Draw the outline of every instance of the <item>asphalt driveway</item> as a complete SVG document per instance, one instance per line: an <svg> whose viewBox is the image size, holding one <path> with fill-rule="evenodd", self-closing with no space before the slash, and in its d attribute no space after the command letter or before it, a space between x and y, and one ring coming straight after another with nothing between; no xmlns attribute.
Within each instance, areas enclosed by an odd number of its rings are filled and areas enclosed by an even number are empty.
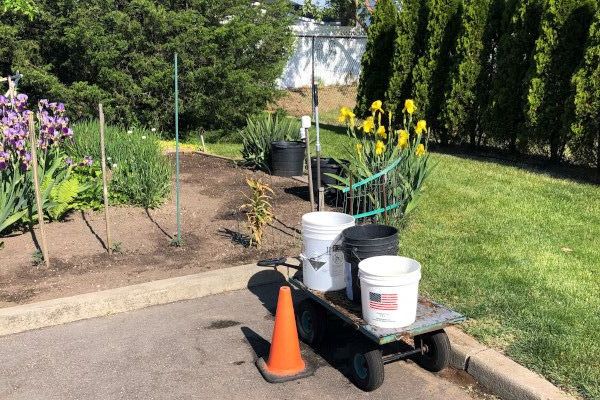
<svg viewBox="0 0 600 400"><path fill-rule="evenodd" d="M345 360L347 344L355 333L336 328L325 345L315 351L303 345L303 356L317 367L314 376L302 380L278 384L270 384L264 381L253 363L257 353L261 357L267 354L273 325L273 316L278 286L270 285L186 301L103 318L87 320L0 338L0 398L5 400L28 399L290 399L439 399L471 399L480 396L469 387L470 383L450 370L440 376L424 371L408 360L386 365L384 385L375 392L365 393L356 388L345 376L348 370Z"/></svg>

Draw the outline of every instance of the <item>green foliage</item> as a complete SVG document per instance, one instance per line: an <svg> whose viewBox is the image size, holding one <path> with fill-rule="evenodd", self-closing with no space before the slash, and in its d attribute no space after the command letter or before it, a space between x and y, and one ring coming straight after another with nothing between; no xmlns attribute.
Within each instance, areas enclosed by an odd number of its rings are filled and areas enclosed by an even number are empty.
<svg viewBox="0 0 600 400"><path fill-rule="evenodd" d="M243 145L241 153L246 165L269 172L271 156L271 142L283 140L299 140L299 134L300 124L297 119L266 113L262 113L255 117L248 117L246 126L240 133Z"/></svg>
<svg viewBox="0 0 600 400"><path fill-rule="evenodd" d="M79 192L73 200L73 209L80 210L100 210L103 206L103 197L102 174L101 169L99 165L99 161L95 161L92 166L78 166L74 168L72 173L73 177L77 179L82 189Z"/></svg>
<svg viewBox="0 0 600 400"><path fill-rule="evenodd" d="M48 97L64 101L73 119L96 117L97 102L103 101L108 121L127 126L136 125L153 126L168 132L172 125L173 83L172 61L174 52L179 52L180 61L180 124L182 130L203 129L230 129L243 125L246 115L260 112L277 93L276 79L281 73L293 42L289 27L290 23L289 2L282 0L263 2L257 7L244 0L221 1L211 0L172 1L160 0L139 0L123 2L118 0L74 1L38 0L40 11L33 22L18 16L10 16L0 22L0 30L5 41L0 66L3 75L19 69L25 76L19 86L35 100Z"/></svg>
<svg viewBox="0 0 600 400"><path fill-rule="evenodd" d="M492 80L493 95L489 107L484 113L484 123L486 131L492 140L501 145L508 143L511 150L515 150L519 140L523 142L522 147L526 148L527 119L524 110L527 103L527 89L529 72L533 67L533 51L539 34L543 0L509 0L503 12L497 58L497 73L493 75Z"/></svg>
<svg viewBox="0 0 600 400"><path fill-rule="evenodd" d="M270 201L273 190L259 179L250 178L246 181L251 191L251 196L244 194L249 202L241 206L245 210L247 218L247 226L250 232L250 245L255 245L259 248L262 243L265 228L272 222L274 215Z"/></svg>
<svg viewBox="0 0 600 400"><path fill-rule="evenodd" d="M427 2L420 0L408 0L402 2L402 8L398 16L391 73L389 84L385 96L386 102L390 111L397 116L402 109L404 100L408 98L412 97L412 71L418 59L423 55L425 34L428 14Z"/></svg>
<svg viewBox="0 0 600 400"><path fill-rule="evenodd" d="M475 132L478 112L477 105L478 95L477 86L484 71L485 60L492 55L491 48L486 48L486 43L483 39L488 25L488 20L493 14L490 9L497 1L487 0L465 1L461 24L461 30L458 40L455 61L450 71L450 84L447 91L441 114L441 119L445 124L444 128L450 137L459 142L464 140L463 132Z"/></svg>
<svg viewBox="0 0 600 400"><path fill-rule="evenodd" d="M74 208L74 201L82 189L77 178L73 176L61 182L53 187L50 192L49 198L52 203L52 206L48 208L47 212L51 219L56 220L60 219L69 211Z"/></svg>
<svg viewBox="0 0 600 400"><path fill-rule="evenodd" d="M462 4L460 0L428 0L429 9L427 31L426 51L419 59L413 71L414 91L414 101L419 104L418 117L427 119L434 132L443 126L440 113L443 100L443 96L448 84L448 74L455 49L459 30L462 11ZM446 132L440 129L440 138L443 143L448 143L448 138Z"/></svg>
<svg viewBox="0 0 600 400"><path fill-rule="evenodd" d="M135 205L151 208L159 206L170 192L171 176L171 166L167 157L162 154L158 137L152 131L136 128L128 130L115 126L107 126L105 130L105 143L107 163L112 175L109 191L113 201L120 203ZM97 121L87 121L74 124L73 129L75 133L73 142L67 145L66 153L74 159L81 159L85 155L89 155L95 160L100 160L99 134L99 125ZM90 195L92 203L99 201L97 197L101 189L97 186L92 187L94 195ZM86 173L92 176L99 176L100 172L92 170Z"/></svg>
<svg viewBox="0 0 600 400"><path fill-rule="evenodd" d="M20 221L28 213L27 204L27 189L24 180L25 176L18 167L10 171L4 171L0 172L0 234L10 226Z"/></svg>
<svg viewBox="0 0 600 400"><path fill-rule="evenodd" d="M0 8L1 13L5 13L9 12L26 15L31 20L38 11L37 7L32 0L3 0L2 5Z"/></svg>
<svg viewBox="0 0 600 400"><path fill-rule="evenodd" d="M361 75L357 91L357 101L355 109L356 114L361 117L368 114L368 109L371 103L376 100L385 98L392 69L392 60L394 53L394 43L396 36L396 30L398 11L395 4L392 0L379 0L372 16L372 22L368 29L368 38L365 51L362 57L361 64Z"/></svg>
<svg viewBox="0 0 600 400"><path fill-rule="evenodd" d="M353 195L359 202L353 205L354 210L372 211L388 205L399 204L391 213L394 217L396 223L400 223L403 219L415 206L415 202L422 185L430 171L429 164L429 154L427 150L429 133L420 121L415 128L413 122L413 108L403 112L401 129L396 130L390 122L391 118L384 118L385 112L380 101L375 101L371 107L372 113L362 124L360 129L356 128L353 114L349 114L349 108L342 108L339 120L347 123L347 133L351 140L342 156L346 161L337 160L344 170L341 175L328 174L343 185L334 187L340 190L351 185L355 185L364 180L371 178L397 162L397 166L385 174L385 192L381 189L382 178L378 178L372 183L365 182L356 188Z"/></svg>
<svg viewBox="0 0 600 400"><path fill-rule="evenodd" d="M592 20L595 3L591 1L567 0L547 0L542 18L540 38L536 41L535 54L535 69L529 86L527 115L532 128L533 138L542 145L549 145L551 159L556 160L561 159L570 136L572 116L574 112L573 99L575 94L571 83L571 79L583 56L584 46Z"/></svg>
<svg viewBox="0 0 600 400"><path fill-rule="evenodd" d="M590 32L583 63L573 77L572 82L576 92L574 100L575 108L575 118L571 128L574 134L573 143L573 150L579 159L591 164L595 163L600 171L600 7L598 7Z"/></svg>

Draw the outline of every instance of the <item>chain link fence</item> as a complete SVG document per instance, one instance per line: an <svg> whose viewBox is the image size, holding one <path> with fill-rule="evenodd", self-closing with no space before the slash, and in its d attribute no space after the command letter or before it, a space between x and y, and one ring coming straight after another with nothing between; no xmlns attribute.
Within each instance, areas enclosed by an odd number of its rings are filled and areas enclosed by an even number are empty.
<svg viewBox="0 0 600 400"><path fill-rule="evenodd" d="M314 82L318 88L320 122L331 124L336 123L340 107L345 106L353 108L355 104L357 87L360 75L361 59L366 43L366 35L330 35L296 34L296 42L294 51L284 70L278 84L282 91L282 96L272 108L285 110L288 114L299 117L303 115L313 115L314 100L311 88Z"/></svg>

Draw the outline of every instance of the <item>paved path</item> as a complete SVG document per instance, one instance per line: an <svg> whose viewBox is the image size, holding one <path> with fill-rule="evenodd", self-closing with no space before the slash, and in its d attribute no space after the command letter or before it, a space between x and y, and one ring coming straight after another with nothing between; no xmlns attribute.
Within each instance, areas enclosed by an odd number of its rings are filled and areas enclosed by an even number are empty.
<svg viewBox="0 0 600 400"><path fill-rule="evenodd" d="M426 372L410 362L399 362L385 366L386 382L377 392L364 393L352 385L344 375L348 368L343 361L345 348L335 345L352 337L352 333L342 330L317 354L303 345L304 356L318 366L315 375L303 380L274 385L265 383L253 363L256 354L263 355L267 352L273 323L272 313L277 293L276 285L228 293L102 318L89 320L0 338L0 400L29 399L145 399L362 399L472 399L474 394L455 381Z"/></svg>

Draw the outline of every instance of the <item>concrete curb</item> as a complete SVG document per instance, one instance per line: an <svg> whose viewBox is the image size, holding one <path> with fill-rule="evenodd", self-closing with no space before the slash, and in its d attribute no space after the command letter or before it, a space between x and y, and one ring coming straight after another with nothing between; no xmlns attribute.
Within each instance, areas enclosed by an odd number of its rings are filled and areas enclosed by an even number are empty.
<svg viewBox="0 0 600 400"><path fill-rule="evenodd" d="M190 275L149 282L130 286L22 305L0 309L0 336L91 318L100 317L183 300L187 300L224 292L283 281L291 271L288 267L280 267L276 270L259 267L253 264L221 269Z"/></svg>
<svg viewBox="0 0 600 400"><path fill-rule="evenodd" d="M451 364L454 368L465 371L489 391L505 400L571 400L576 399L565 393L544 378L500 353L483 345L456 327L450 327L445 329L451 342Z"/></svg>

